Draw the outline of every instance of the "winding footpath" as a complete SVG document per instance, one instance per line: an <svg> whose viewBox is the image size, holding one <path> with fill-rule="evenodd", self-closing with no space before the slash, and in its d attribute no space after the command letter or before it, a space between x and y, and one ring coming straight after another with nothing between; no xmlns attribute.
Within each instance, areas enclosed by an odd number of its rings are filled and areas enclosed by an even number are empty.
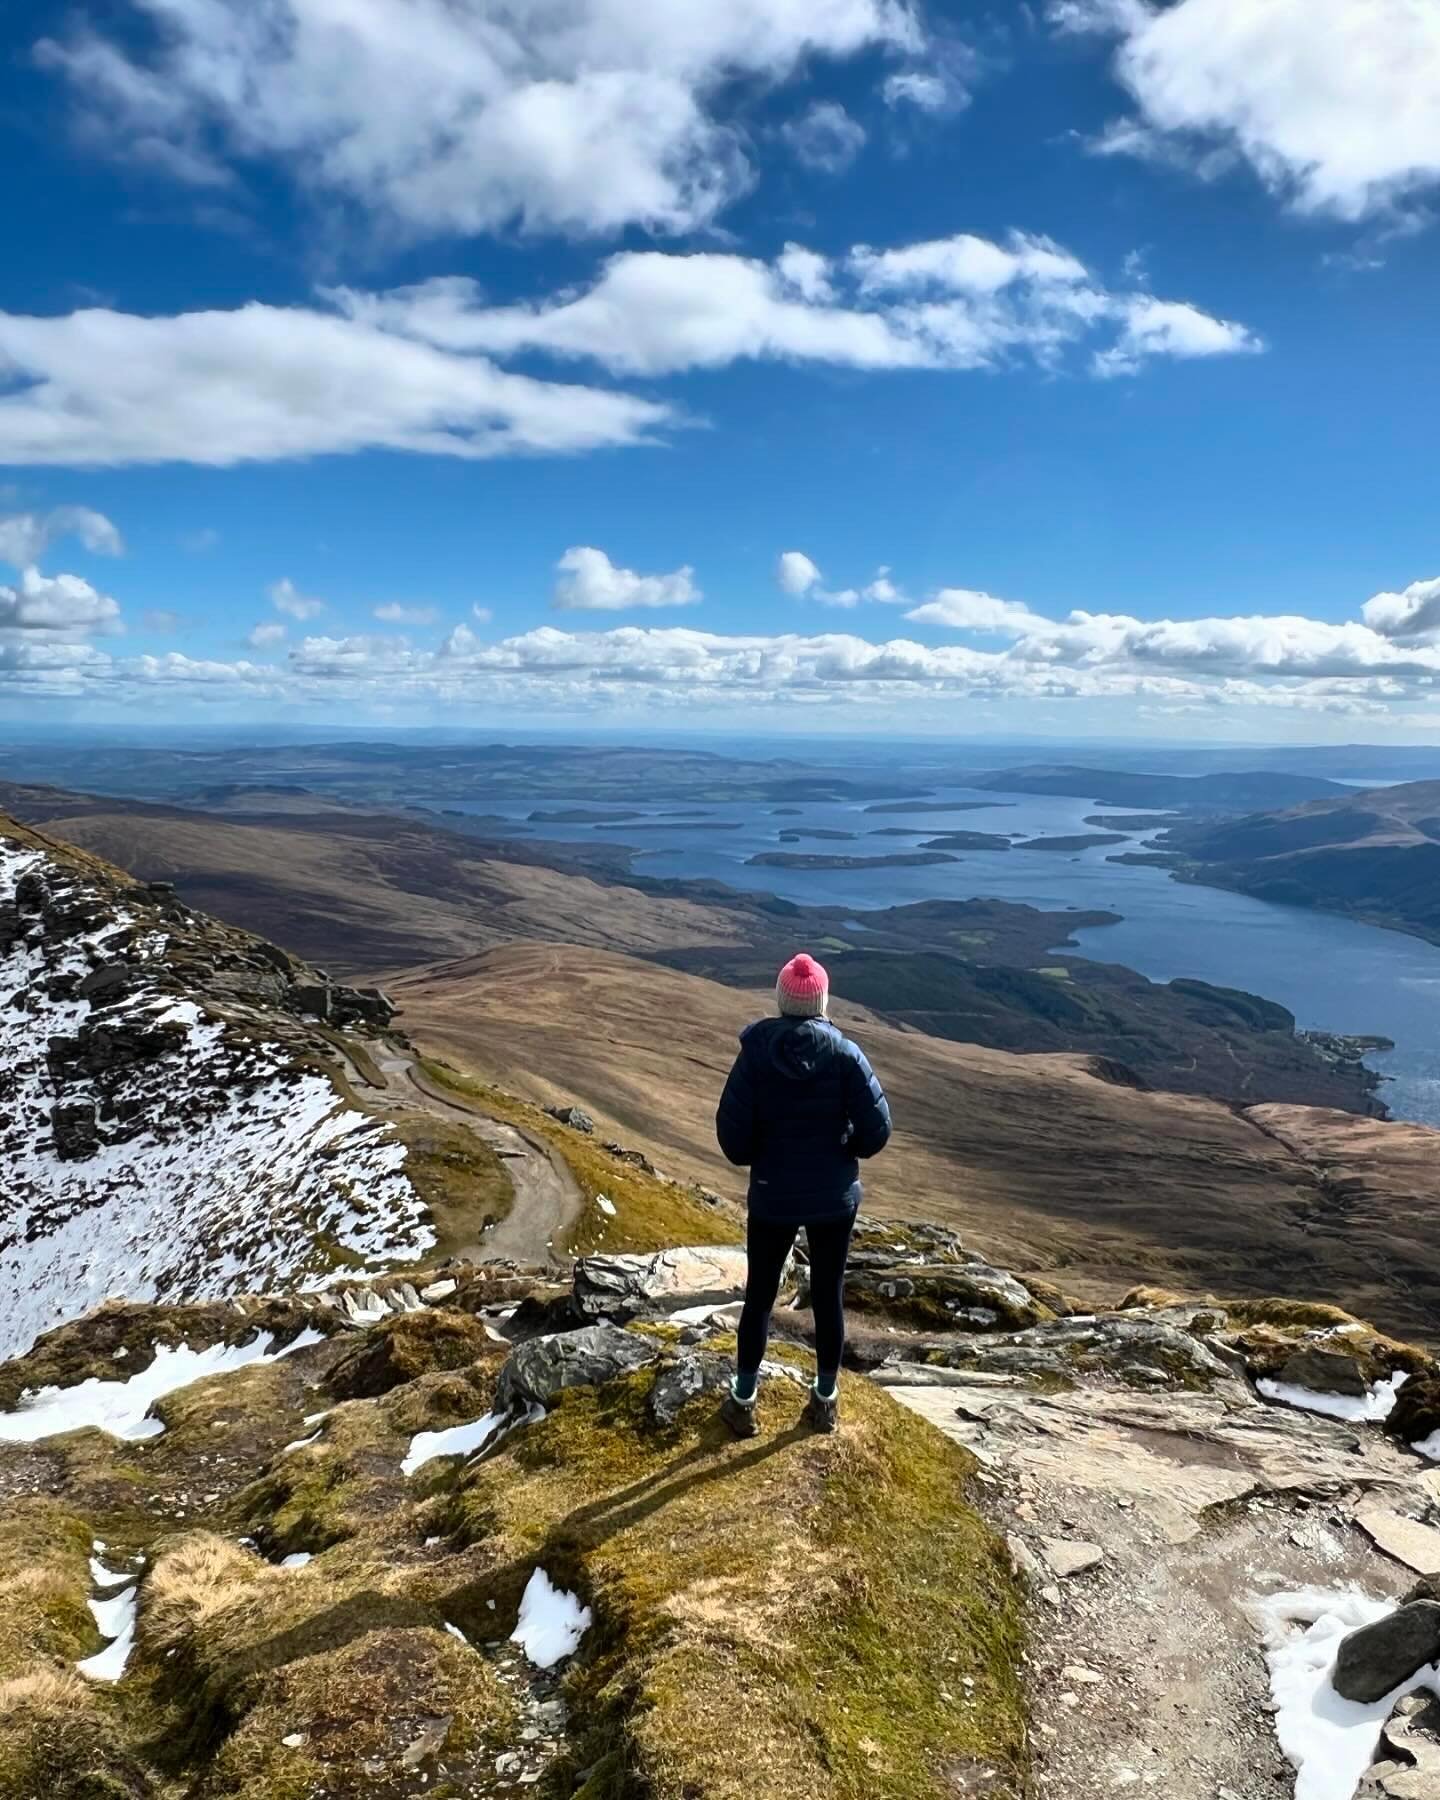
<svg viewBox="0 0 1440 1800"><path fill-rule="evenodd" d="M349 1056L342 1055L346 1077L365 1104L380 1112L417 1114L457 1118L502 1159L514 1193L509 1214L475 1243L456 1246L456 1255L487 1260L506 1259L568 1269L571 1259L562 1247L568 1232L584 1211L584 1196L561 1154L545 1140L489 1113L479 1102L443 1090L428 1079L413 1058L388 1046L372 1044L369 1051L382 1080L379 1085Z"/></svg>

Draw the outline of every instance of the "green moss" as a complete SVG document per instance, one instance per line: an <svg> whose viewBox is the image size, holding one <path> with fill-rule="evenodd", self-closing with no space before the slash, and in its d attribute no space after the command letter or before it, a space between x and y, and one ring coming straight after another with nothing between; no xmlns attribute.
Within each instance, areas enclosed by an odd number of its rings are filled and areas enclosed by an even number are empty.
<svg viewBox="0 0 1440 1800"><path fill-rule="evenodd" d="M397 1119L395 1131L407 1147L407 1174L430 1210L437 1237L435 1259L474 1252L486 1228L507 1216L515 1199L512 1181L501 1159L489 1144L459 1123L428 1116Z"/></svg>
<svg viewBox="0 0 1440 1800"><path fill-rule="evenodd" d="M512 1702L484 1661L436 1628L383 1627L249 1676L231 1702L241 1718L205 1770L195 1800L304 1800L315 1792L389 1792L384 1778L423 1779L427 1792L438 1775L468 1793L482 1770L493 1776L495 1753L512 1739L517 1723ZM428 1734L436 1748L407 1765L405 1754ZM300 1745L285 1745L286 1737L301 1737Z"/></svg>
<svg viewBox="0 0 1440 1800"><path fill-rule="evenodd" d="M844 1800L949 1800L963 1770L982 1760L1020 1791L1024 1770L1024 1708L1019 1682L1020 1602L1004 1551L965 1499L973 1462L947 1440L866 1383L845 1384L846 1431L827 1440L798 1428L803 1392L784 1380L767 1383L760 1401L765 1437L736 1445L715 1421L713 1400L698 1400L670 1435L648 1429L643 1408L650 1374L623 1382L567 1392L548 1418L467 1475L452 1504L453 1523L482 1537L497 1565L542 1566L584 1593L597 1614L587 1658L570 1679L581 1736L574 1767L591 1769L586 1800L742 1799L764 1792L817 1791ZM745 1719L745 1756L736 1757L735 1718Z"/></svg>
<svg viewBox="0 0 1440 1800"><path fill-rule="evenodd" d="M563 1248L576 1255L598 1250L640 1252L687 1244L736 1243L743 1237L739 1214L707 1205L692 1188L662 1179L604 1149L602 1145L551 1118L541 1109L462 1073L442 1061L427 1058L421 1066L433 1081L480 1102L485 1111L558 1149L587 1202ZM597 1205L602 1195L615 1210L609 1215Z"/></svg>
<svg viewBox="0 0 1440 1800"><path fill-rule="evenodd" d="M325 1382L331 1393L346 1400L376 1397L428 1373L460 1370L478 1361L494 1362L500 1347L493 1345L480 1321L464 1313L438 1307L432 1310L394 1315L366 1331L330 1370Z"/></svg>

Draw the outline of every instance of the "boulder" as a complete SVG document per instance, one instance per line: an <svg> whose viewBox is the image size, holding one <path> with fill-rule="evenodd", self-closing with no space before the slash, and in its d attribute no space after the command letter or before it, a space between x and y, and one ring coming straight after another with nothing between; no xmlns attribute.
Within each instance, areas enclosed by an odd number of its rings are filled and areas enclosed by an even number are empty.
<svg viewBox="0 0 1440 1800"><path fill-rule="evenodd" d="M746 1254L740 1246L674 1248L650 1254L598 1254L579 1259L574 1268L573 1295L576 1309L584 1319L608 1318L623 1321L646 1315L659 1315L704 1304L720 1304L743 1297L746 1275Z"/></svg>
<svg viewBox="0 0 1440 1800"><path fill-rule="evenodd" d="M1419 1443L1440 1429L1440 1369L1413 1374L1400 1389L1393 1409L1386 1422L1386 1427L1397 1439L1407 1444Z"/></svg>
<svg viewBox="0 0 1440 1800"><path fill-rule="evenodd" d="M583 1134L593 1134L595 1127L593 1119L582 1109L572 1104L564 1106L553 1106L545 1108L547 1114L561 1123Z"/></svg>
<svg viewBox="0 0 1440 1800"><path fill-rule="evenodd" d="M603 1384L661 1360L663 1346L658 1342L604 1323L565 1333L536 1338L518 1346L502 1369L497 1388L497 1408L518 1408L532 1404L547 1406L563 1389Z"/></svg>
<svg viewBox="0 0 1440 1800"><path fill-rule="evenodd" d="M647 1400L647 1412L656 1424L666 1428L673 1426L683 1408L703 1394L720 1392L728 1388L732 1366L730 1359L699 1351L689 1351L658 1370Z"/></svg>
<svg viewBox="0 0 1440 1800"><path fill-rule="evenodd" d="M883 1268L851 1267L846 1278L846 1299L857 1308L883 1312L896 1320L913 1326L970 1331L1014 1330L1031 1326L1050 1317L1050 1312L1013 1276L980 1261L937 1265L902 1265Z"/></svg>
<svg viewBox="0 0 1440 1800"><path fill-rule="evenodd" d="M1425 1599L1404 1605L1377 1622L1350 1633L1340 1644L1331 1683L1342 1697L1363 1704L1373 1704L1425 1668L1440 1660L1440 1604Z"/></svg>

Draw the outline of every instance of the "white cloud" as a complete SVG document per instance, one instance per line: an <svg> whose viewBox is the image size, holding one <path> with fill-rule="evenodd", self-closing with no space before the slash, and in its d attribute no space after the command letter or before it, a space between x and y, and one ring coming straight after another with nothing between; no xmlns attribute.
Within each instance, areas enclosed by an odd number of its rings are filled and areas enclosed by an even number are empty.
<svg viewBox="0 0 1440 1800"><path fill-rule="evenodd" d="M522 453L563 453L641 442L674 416L668 407L638 397L513 375L481 357L460 355L318 309L250 304L236 309L151 318L94 308L62 316L24 317L0 313L0 361L8 380L0 399L0 461L20 465L112 466L176 461L221 466L381 448L473 458Z"/></svg>
<svg viewBox="0 0 1440 1800"><path fill-rule="evenodd" d="M849 166L863 149L867 135L862 125L837 102L824 101L813 103L806 112L782 127L782 136L795 157L807 168L824 173L839 173Z"/></svg>
<svg viewBox="0 0 1440 1800"><path fill-rule="evenodd" d="M396 624L407 624L419 626L433 624L439 616L434 606L412 605L391 602L379 605L373 609L373 617L380 622Z"/></svg>
<svg viewBox="0 0 1440 1800"><path fill-rule="evenodd" d="M120 608L114 599L97 591L89 582L69 573L47 578L34 566L22 570L17 586L0 585L0 637L31 632L69 638L120 630Z"/></svg>
<svg viewBox="0 0 1440 1800"><path fill-rule="evenodd" d="M813 54L842 58L875 46L918 55L925 39L906 0L729 0L729 4L676 4L674 0L371 0L338 8L329 0L131 0L113 36L83 21L62 40L41 42L39 60L67 80L92 137L195 186L225 182L233 165L266 158L280 161L299 184L325 201L338 197L404 234L473 233L517 225L529 231L612 232L631 224L680 233L706 224L754 178L731 101L747 78L774 85L790 79Z"/></svg>
<svg viewBox="0 0 1440 1800"><path fill-rule="evenodd" d="M1092 365L1097 375L1112 376L1136 372L1147 359L1157 356L1191 358L1259 352L1263 347L1260 338L1242 326L1212 317L1185 303L1159 301L1147 296L1129 300L1122 309L1122 329L1118 342L1095 353Z"/></svg>
<svg viewBox="0 0 1440 1800"><path fill-rule="evenodd" d="M883 250L862 245L835 259L789 243L774 264L723 252L626 252L607 259L592 286L537 303L487 306L475 282L452 276L376 295L338 289L328 297L356 322L450 351L509 356L536 351L561 359L591 359L617 375L648 376L727 366L740 359L814 362L861 369L976 369L1001 367L1026 358L1050 367L1072 346L1088 344L1095 355L1119 348L1130 366L1144 356L1184 357L1259 346L1252 334L1183 302L1163 301L1143 291L1111 292L1092 279L1078 258L1048 238L1014 232L1003 243L967 234Z"/></svg>
<svg viewBox="0 0 1440 1800"><path fill-rule="evenodd" d="M948 84L941 76L923 71L913 70L891 74L882 85L882 94L886 104L892 107L908 104L928 112L942 111L951 104L951 94Z"/></svg>
<svg viewBox="0 0 1440 1800"><path fill-rule="evenodd" d="M900 636L875 642L853 632L725 634L688 628L626 625L600 630L561 629L548 625L491 642L469 624L455 626L433 648L387 635L307 636L278 664L208 661L180 656L116 658L70 636L87 617L103 628L115 616L70 586L61 596L32 594L48 623L0 629L0 691L34 698L97 695L142 705L156 687L317 707L510 707L562 712L636 706L721 710L857 705L904 707L986 701L1104 701L1170 715L1226 707L1434 721L1420 709L1440 685L1440 627L1424 609L1440 590L1438 577L1368 602L1360 619L1331 622L1294 615L1251 615L1175 620L1075 611L1053 620L1025 605L973 590L944 588L907 615L915 624L993 641L924 643ZM790 575L805 594L822 585L819 571L804 553L791 552ZM1407 644L1381 634L1366 617L1432 638Z"/></svg>
<svg viewBox="0 0 1440 1800"><path fill-rule="evenodd" d="M172 609L160 608L147 608L142 612L141 621L143 628L155 635L164 636L173 635L179 631L183 622L182 615Z"/></svg>
<svg viewBox="0 0 1440 1800"><path fill-rule="evenodd" d="M1087 270L1080 261L1049 238L1013 232L1005 245L971 234L920 242L894 250L877 251L866 245L855 247L850 259L862 293L937 291L943 293L988 295L1023 282L1068 289L1089 279Z"/></svg>
<svg viewBox="0 0 1440 1800"><path fill-rule="evenodd" d="M492 609L475 602L471 608L472 617L480 623L490 623L493 617Z"/></svg>
<svg viewBox="0 0 1440 1800"><path fill-rule="evenodd" d="M782 551L777 562L776 579L782 591L794 597L803 597L821 582L821 573L814 561L800 551Z"/></svg>
<svg viewBox="0 0 1440 1800"><path fill-rule="evenodd" d="M285 640L287 636L287 627L279 621L264 621L255 625L247 636L246 643L252 648L258 649L271 647Z"/></svg>
<svg viewBox="0 0 1440 1800"><path fill-rule="evenodd" d="M703 597L693 580L694 570L688 564L667 574L645 575L613 564L606 553L593 547L577 546L568 549L556 564L560 575L554 590L554 606L560 610L614 610L686 606L698 603Z"/></svg>
<svg viewBox="0 0 1440 1800"><path fill-rule="evenodd" d="M63 536L74 535L91 553L119 556L125 551L120 531L105 515L88 508L77 506L61 506L42 513L26 512L0 516L0 561L20 569L37 563L52 543Z"/></svg>
<svg viewBox="0 0 1440 1800"><path fill-rule="evenodd" d="M608 259L592 286L537 302L488 307L473 281L448 277L378 294L335 289L321 307L249 306L149 318L93 308L54 318L0 314L0 360L9 382L0 396L0 461L20 465L139 465L175 461L217 466L384 449L476 459L518 454L556 454L649 443L684 420L672 406L651 397L510 372L490 360L534 353L596 362L615 376L649 377L755 359L877 370L994 370L1027 361L1052 369L1071 351L1089 349L1091 371L1107 375L1156 357L1209 356L1261 347L1252 333L1186 303L1102 287L1073 255L1047 238L1014 233L1002 244L967 234L885 250L863 246L834 259L790 243L773 264L728 253L626 252ZM100 545L109 522L86 513L88 541Z"/></svg>
<svg viewBox="0 0 1440 1800"><path fill-rule="evenodd" d="M907 612L905 617L912 622L929 624L959 630L986 633L1018 638L1048 623L1034 614L1023 604L997 598L983 591L954 588L938 590L932 599Z"/></svg>
<svg viewBox="0 0 1440 1800"><path fill-rule="evenodd" d="M1371 598L1361 609L1364 623L1383 637L1404 643L1433 641L1440 636L1440 578L1414 582L1399 593L1383 592Z"/></svg>
<svg viewBox="0 0 1440 1800"><path fill-rule="evenodd" d="M323 600L300 592L289 578L285 577L271 584L265 591L275 609L297 620L306 620L316 616L325 610L326 604Z"/></svg>
<svg viewBox="0 0 1440 1800"><path fill-rule="evenodd" d="M1114 72L1132 96L1141 114L1127 140L1125 122L1100 147L1152 153L1157 133L1187 156L1202 157L1216 149L1243 156L1269 188L1302 213L1355 221L1420 201L1440 180L1440 9L1427 0L1180 0L1160 7L1146 0L1054 0L1049 13L1060 29L1102 31L1120 36Z"/></svg>

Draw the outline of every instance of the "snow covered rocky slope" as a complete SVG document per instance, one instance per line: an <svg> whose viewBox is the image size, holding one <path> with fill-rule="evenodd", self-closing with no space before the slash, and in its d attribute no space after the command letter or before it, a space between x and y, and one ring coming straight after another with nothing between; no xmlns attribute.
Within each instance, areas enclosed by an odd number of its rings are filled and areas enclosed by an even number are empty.
<svg viewBox="0 0 1440 1800"><path fill-rule="evenodd" d="M0 818L0 1295L0 1357L24 1351L39 1332L80 1315L110 1295L179 1301L327 1279L339 1268L373 1268L416 1259L435 1241L426 1208L406 1172L406 1148L389 1125L345 1100L326 1069L323 1025L383 1030L391 1011L382 994L340 988L264 941L189 912L163 884L140 886L105 865Z"/></svg>

